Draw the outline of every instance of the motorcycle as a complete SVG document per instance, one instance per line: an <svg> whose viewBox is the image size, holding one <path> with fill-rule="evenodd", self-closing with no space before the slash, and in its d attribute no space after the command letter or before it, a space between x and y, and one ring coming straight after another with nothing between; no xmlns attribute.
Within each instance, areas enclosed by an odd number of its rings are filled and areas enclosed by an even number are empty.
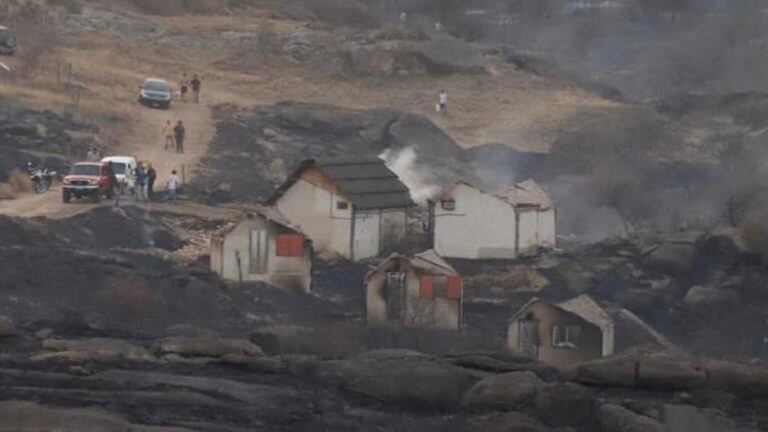
<svg viewBox="0 0 768 432"><path fill-rule="evenodd" d="M57 174L55 171L51 171L42 166L34 166L30 163L28 163L29 176L33 185L33 189L36 194L41 194L46 192L49 190L52 183Z"/></svg>

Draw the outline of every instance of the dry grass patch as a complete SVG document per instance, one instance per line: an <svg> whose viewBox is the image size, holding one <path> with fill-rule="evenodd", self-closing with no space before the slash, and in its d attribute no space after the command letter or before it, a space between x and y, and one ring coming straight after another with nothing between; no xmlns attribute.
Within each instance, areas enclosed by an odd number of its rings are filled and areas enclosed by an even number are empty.
<svg viewBox="0 0 768 432"><path fill-rule="evenodd" d="M11 189L12 192L19 193L30 192L32 189L32 183L29 177L30 176L19 169L15 168L9 173L8 185Z"/></svg>

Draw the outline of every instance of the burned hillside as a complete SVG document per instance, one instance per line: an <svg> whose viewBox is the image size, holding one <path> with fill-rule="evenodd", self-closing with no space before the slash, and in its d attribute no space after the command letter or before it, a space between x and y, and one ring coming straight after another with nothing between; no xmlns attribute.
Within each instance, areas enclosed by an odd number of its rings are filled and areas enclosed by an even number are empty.
<svg viewBox="0 0 768 432"><path fill-rule="evenodd" d="M472 170L463 149L426 118L385 109L363 111L294 103L283 103L271 106L263 106L239 112L230 112L226 106L219 107L220 120L210 150L201 163L200 172L193 185L195 190L211 201L265 201L301 161L308 158L328 159L336 157L359 158L377 158L389 150L398 153L404 149L412 149L419 164L405 167L424 172L425 184L411 185L411 189L449 183L459 178L473 178Z"/></svg>
<svg viewBox="0 0 768 432"><path fill-rule="evenodd" d="M14 169L25 169L26 162L40 163L60 172L66 169L71 161L79 159L89 148L98 144L98 127L49 111L43 112L23 109L4 100L0 100L0 183L7 181L10 171Z"/></svg>
<svg viewBox="0 0 768 432"><path fill-rule="evenodd" d="M720 302L717 295L693 301L683 289L694 283L711 290L731 290L747 297L746 289L765 276L752 253L728 235L608 242L580 250L503 263L453 263L467 277L467 329L462 335L436 331L364 328L360 280L368 267L349 263L317 263L315 295L297 294L254 284L224 284L199 264L182 260L170 251L180 246L172 226L205 227L213 223L131 208L123 210L101 209L64 221L1 219L2 285L0 379L3 419L17 428L57 427L69 430L105 423L104 430L238 430L299 431L308 430L457 431L478 432L512 424L540 432L559 431L566 425L574 431L615 430L615 425L631 424L682 432L703 423L723 426L718 431L754 431L764 429L766 399L764 370L759 366L639 350L565 370L501 352L489 339L515 311L524 291L539 287L535 295L553 300L584 292L634 309L688 350L723 355L744 354L757 344L756 335L739 321L742 338L727 345L725 316L741 315L744 321L755 317L744 303ZM166 234L168 251L154 247L133 228ZM718 285L722 271L740 275L744 284ZM676 310L696 305L700 320ZM74 236L90 238L83 244L72 244ZM127 232L123 239L102 232ZM761 307L753 294L752 308ZM704 265L710 273L696 271Z"/></svg>

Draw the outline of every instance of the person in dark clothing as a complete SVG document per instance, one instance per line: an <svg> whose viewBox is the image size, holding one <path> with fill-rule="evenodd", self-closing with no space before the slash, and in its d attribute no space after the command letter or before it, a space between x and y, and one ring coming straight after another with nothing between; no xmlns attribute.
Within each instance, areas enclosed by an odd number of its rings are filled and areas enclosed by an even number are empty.
<svg viewBox="0 0 768 432"><path fill-rule="evenodd" d="M152 198L154 194L154 190L153 189L154 185L157 175L156 171L152 165L148 163L147 173L146 171L147 179L147 195L148 199Z"/></svg>
<svg viewBox="0 0 768 432"><path fill-rule="evenodd" d="M186 131L182 121L180 119L174 128L174 131L176 146L177 153L184 153L184 143L185 135Z"/></svg>
<svg viewBox="0 0 768 432"><path fill-rule="evenodd" d="M190 83L194 94L194 101L195 103L199 103L200 99L200 95L201 87L202 84L200 79L198 75L196 73Z"/></svg>
<svg viewBox="0 0 768 432"><path fill-rule="evenodd" d="M115 200L115 206L119 207L120 203L120 199L122 194L122 183L119 183L116 177L114 167L112 162L109 162L107 166L108 175L110 179L110 181L112 188L111 192L112 196Z"/></svg>

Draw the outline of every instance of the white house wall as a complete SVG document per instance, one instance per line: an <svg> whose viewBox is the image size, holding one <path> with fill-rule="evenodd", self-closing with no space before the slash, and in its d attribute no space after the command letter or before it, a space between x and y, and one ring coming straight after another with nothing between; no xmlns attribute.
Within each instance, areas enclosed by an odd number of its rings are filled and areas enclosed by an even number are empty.
<svg viewBox="0 0 768 432"><path fill-rule="evenodd" d="M221 268L220 274L224 279L234 281L265 282L275 286L303 291L309 291L311 286L311 278L312 256L311 248L306 246L303 257L279 257L276 253L277 244L276 237L278 233L276 228L263 220L255 219L248 221L244 221L227 234L223 242L223 246L216 256L212 255L212 269ZM267 230L269 242L267 251L268 255L266 272L251 274L249 270L250 250L249 236L252 229ZM240 259L238 266L238 255Z"/></svg>
<svg viewBox="0 0 768 432"><path fill-rule="evenodd" d="M443 210L441 203L437 202L435 208L435 220L434 245L437 252L444 257L473 259L512 258L516 257L515 246L515 213L512 207L498 198L485 194L478 190L463 184L459 184L450 192L455 202L455 211Z"/></svg>
<svg viewBox="0 0 768 432"><path fill-rule="evenodd" d="M556 218L555 209L551 208L550 209L540 210L538 213L538 226L539 246L547 248L554 248L556 245L556 227L555 222Z"/></svg>
<svg viewBox="0 0 768 432"><path fill-rule="evenodd" d="M337 202L345 199L327 190L300 179L293 184L280 198L276 204L278 210L290 220L294 225L298 225L303 232L312 240L316 250L332 252L350 259L351 209L351 203L346 210L337 210Z"/></svg>
<svg viewBox="0 0 768 432"><path fill-rule="evenodd" d="M518 212L518 252L522 255L531 255L537 252L539 242L538 233L539 226L538 213L539 213L538 209L532 208L530 209L525 209Z"/></svg>
<svg viewBox="0 0 768 432"><path fill-rule="evenodd" d="M354 253L353 260L359 260L377 256L380 249L379 234L380 236L381 218L379 210L367 212L356 212L354 223Z"/></svg>

